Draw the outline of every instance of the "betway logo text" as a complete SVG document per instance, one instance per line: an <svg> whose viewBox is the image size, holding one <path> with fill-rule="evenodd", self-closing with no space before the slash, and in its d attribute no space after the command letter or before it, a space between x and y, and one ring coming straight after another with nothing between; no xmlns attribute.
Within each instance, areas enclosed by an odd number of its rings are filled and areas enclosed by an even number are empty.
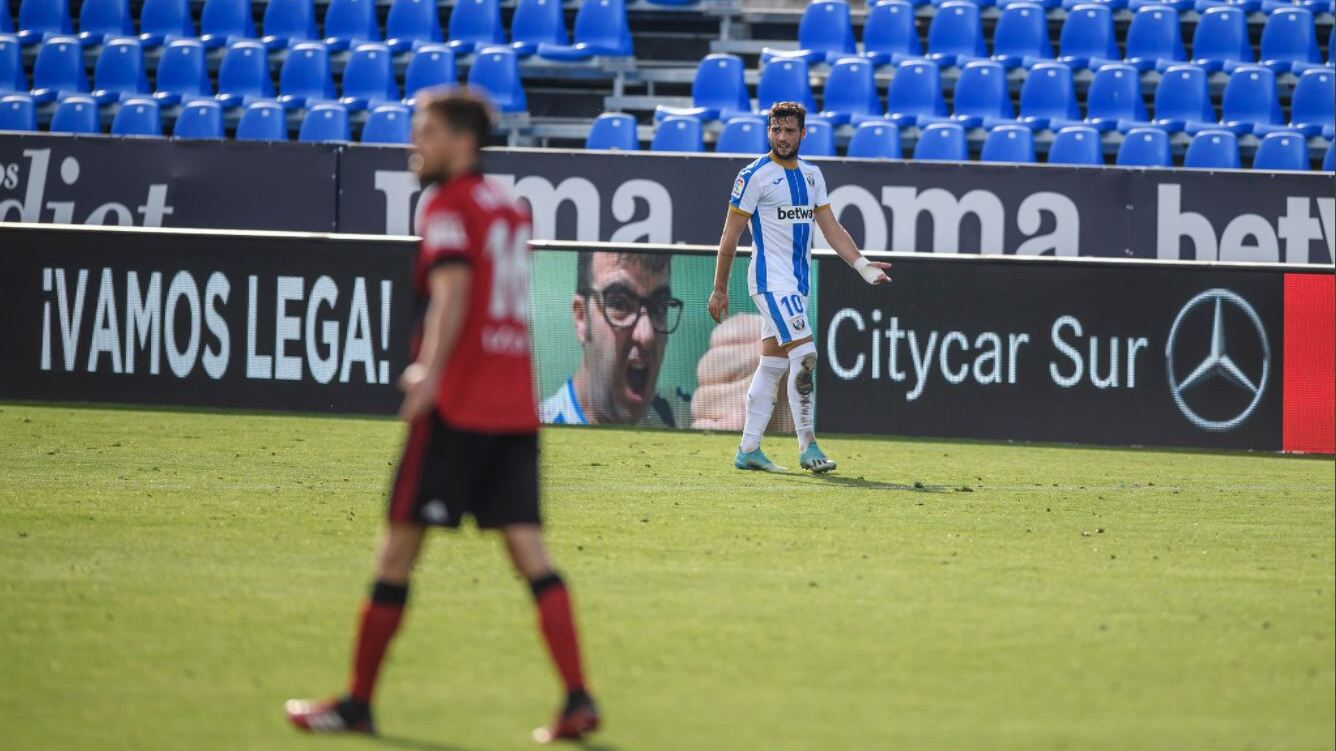
<svg viewBox="0 0 1336 751"><path fill-rule="evenodd" d="M1286 213L1273 222L1264 215L1249 213L1237 215L1219 229L1205 214L1184 210L1181 186L1174 184L1160 184L1157 193L1157 256L1162 259L1192 259L1208 261L1310 263L1331 264L1334 251L1333 223L1336 218L1336 198L1328 197L1317 198L1286 196ZM1311 212L1315 203L1317 216Z"/></svg>
<svg viewBox="0 0 1336 751"><path fill-rule="evenodd" d="M775 219L780 222L797 223L809 223L813 220L814 214L814 209L806 206L777 206Z"/></svg>

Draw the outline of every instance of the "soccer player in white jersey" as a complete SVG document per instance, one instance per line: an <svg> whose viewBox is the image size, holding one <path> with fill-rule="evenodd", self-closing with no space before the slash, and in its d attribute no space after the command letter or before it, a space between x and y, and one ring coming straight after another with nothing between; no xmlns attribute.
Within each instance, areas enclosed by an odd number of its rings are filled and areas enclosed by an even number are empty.
<svg viewBox="0 0 1336 751"><path fill-rule="evenodd" d="M768 131L771 151L742 169L734 184L718 252L714 288L707 306L716 323L728 316L728 280L742 229L749 226L755 247L748 270L748 290L763 319L760 363L747 392L747 414L741 443L735 458L735 467L746 470L781 471L760 449L762 435L773 413L779 382L788 370L788 397L799 445L799 466L815 473L831 472L837 465L818 448L814 432L814 371L818 354L806 313L810 279L810 259L814 223L837 254L870 284L889 283L889 263L867 261L829 207L823 175L818 167L797 157L804 136L806 109L799 103L783 102L771 107Z"/></svg>

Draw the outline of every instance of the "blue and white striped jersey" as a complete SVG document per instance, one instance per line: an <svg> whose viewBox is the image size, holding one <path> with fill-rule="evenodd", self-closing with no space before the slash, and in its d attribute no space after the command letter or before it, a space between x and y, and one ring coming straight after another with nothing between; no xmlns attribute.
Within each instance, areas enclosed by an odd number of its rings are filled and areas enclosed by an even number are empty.
<svg viewBox="0 0 1336 751"><path fill-rule="evenodd" d="M748 272L749 293L754 295L769 292L796 292L805 296L809 293L810 273L810 256L813 239L815 212L830 209L823 175L818 167L804 160L782 161L767 153L740 171L730 197L730 210L748 218L755 248Z"/></svg>

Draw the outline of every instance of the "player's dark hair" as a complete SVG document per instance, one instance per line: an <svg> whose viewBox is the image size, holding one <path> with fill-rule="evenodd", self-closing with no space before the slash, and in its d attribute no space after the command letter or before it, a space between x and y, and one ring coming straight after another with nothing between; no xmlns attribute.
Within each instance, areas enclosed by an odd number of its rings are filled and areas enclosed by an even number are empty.
<svg viewBox="0 0 1336 751"><path fill-rule="evenodd" d="M665 273L670 269L671 255L664 253L643 253L617 252L618 262L627 265L634 265L651 273ZM577 294L586 296L593 292L593 257L596 251L584 251L579 253L577 264Z"/></svg>
<svg viewBox="0 0 1336 751"><path fill-rule="evenodd" d="M485 96L466 87L440 87L417 93L418 108L439 119L452 131L473 134L480 149L485 145L494 127L495 120L492 108Z"/></svg>
<svg viewBox="0 0 1336 751"><path fill-rule="evenodd" d="M805 106L797 102L778 102L771 107L769 118L770 122L781 121L785 119L792 118L796 119L799 130L805 129L805 124L806 110Z"/></svg>

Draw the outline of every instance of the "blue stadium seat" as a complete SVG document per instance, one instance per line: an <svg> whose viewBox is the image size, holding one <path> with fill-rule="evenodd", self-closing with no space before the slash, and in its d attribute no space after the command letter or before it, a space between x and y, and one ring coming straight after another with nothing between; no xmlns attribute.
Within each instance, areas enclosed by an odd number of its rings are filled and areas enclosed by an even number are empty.
<svg viewBox="0 0 1336 751"><path fill-rule="evenodd" d="M830 157L836 155L834 130L830 123L818 118L808 118L805 123L806 135L801 143L800 150L801 155L805 157Z"/></svg>
<svg viewBox="0 0 1336 751"><path fill-rule="evenodd" d="M101 134L97 101L86 95L71 95L60 101L56 106L49 125L49 132L71 134Z"/></svg>
<svg viewBox="0 0 1336 751"><path fill-rule="evenodd" d="M527 111L527 97L521 81L518 59L513 50L507 47L491 47L476 55L468 76L469 85L484 90L501 113L515 113Z"/></svg>
<svg viewBox="0 0 1336 751"><path fill-rule="evenodd" d="M1195 0L1131 0L1127 7L1134 13L1145 7L1161 5L1171 8L1180 14L1193 9L1195 5Z"/></svg>
<svg viewBox="0 0 1336 751"><path fill-rule="evenodd" d="M115 136L162 137L162 127L158 104L150 98L131 98L122 101L112 121L110 133Z"/></svg>
<svg viewBox="0 0 1336 751"><path fill-rule="evenodd" d="M427 44L420 46L414 51L405 71L404 84L405 104L412 107L416 93L421 90L446 85L456 85L458 81L454 51L444 44Z"/></svg>
<svg viewBox="0 0 1336 751"><path fill-rule="evenodd" d="M480 47L504 42L497 0L464 0L454 5L449 22L449 48L456 54L467 54ZM400 52L426 44L440 43L444 41L435 3L430 0L393 0L386 25L387 43L393 51Z"/></svg>
<svg viewBox="0 0 1336 751"><path fill-rule="evenodd" d="M916 123L920 117L941 117L946 115L947 111L942 92L939 65L929 60L906 60L899 64L888 88L888 111L887 118L902 128Z"/></svg>
<svg viewBox="0 0 1336 751"><path fill-rule="evenodd" d="M760 154L769 151L766 122L763 118L751 116L740 116L729 120L724 126L719 135L715 150L717 153Z"/></svg>
<svg viewBox="0 0 1336 751"><path fill-rule="evenodd" d="M1016 4L1031 3L1036 4L1043 8L1046 12L1055 9L1060 8L1062 4L1061 0L999 0L998 7L1004 10Z"/></svg>
<svg viewBox="0 0 1336 751"><path fill-rule="evenodd" d="M195 31L188 0L145 0L140 13L140 40L145 49L157 48L174 39L189 38L195 37Z"/></svg>
<svg viewBox="0 0 1336 751"><path fill-rule="evenodd" d="M324 19L324 43L331 52L343 51L363 42L376 42L381 40L374 0L330 0Z"/></svg>
<svg viewBox="0 0 1336 751"><path fill-rule="evenodd" d="M1100 131L1116 130L1125 133L1133 127L1146 125L1149 119L1141 91L1140 77L1136 68L1124 63L1106 64L1097 70L1087 92L1087 116L1085 122Z"/></svg>
<svg viewBox="0 0 1336 751"><path fill-rule="evenodd" d="M994 50L993 58L1008 68L1014 68L1042 60L1052 59L1053 53L1048 31L1047 18L1041 6L1031 2L1016 2L1003 9L996 25L993 36Z"/></svg>
<svg viewBox="0 0 1336 751"><path fill-rule="evenodd" d="M511 45L520 57L536 54L539 44L562 45L570 44L565 24L561 0L518 0L510 26Z"/></svg>
<svg viewBox="0 0 1336 751"><path fill-rule="evenodd" d="M804 104L810 113L816 111L815 100L810 83L808 64L802 59L777 58L764 65L757 89L757 113L765 114L775 102L794 101Z"/></svg>
<svg viewBox="0 0 1336 751"><path fill-rule="evenodd" d="M1059 39L1059 54L1056 59L1075 69L1096 68L1107 62L1118 61L1121 57L1118 52L1111 10L1105 5L1084 3L1071 10L1062 26Z"/></svg>
<svg viewBox="0 0 1336 751"><path fill-rule="evenodd" d="M79 40L86 46L101 44L106 36L134 36L134 28L128 0L83 0L79 15Z"/></svg>
<svg viewBox="0 0 1336 751"><path fill-rule="evenodd" d="M1251 132L1257 125L1280 125L1282 121L1274 74L1270 69L1257 65L1248 65L1236 68L1225 87L1222 99L1222 118L1220 126L1240 134Z"/></svg>
<svg viewBox="0 0 1336 751"><path fill-rule="evenodd" d="M31 96L17 93L0 97L0 131L37 131L36 106Z"/></svg>
<svg viewBox="0 0 1336 751"><path fill-rule="evenodd" d="M963 0L975 5L982 9L992 7L998 4L996 0ZM929 0L928 4L929 4L937 8L952 0Z"/></svg>
<svg viewBox="0 0 1336 751"><path fill-rule="evenodd" d="M24 70L20 44L15 36L6 34L0 34L0 94L28 92L29 88Z"/></svg>
<svg viewBox="0 0 1336 751"><path fill-rule="evenodd" d="M293 46L298 43L318 38L313 0L267 0L263 17L263 36L261 40L269 50Z"/></svg>
<svg viewBox="0 0 1336 751"><path fill-rule="evenodd" d="M1151 124L1169 132L1181 131L1190 127L1197 131L1215 126L1216 119L1208 87L1207 75L1203 68L1192 65L1175 65L1163 71L1154 96L1154 118Z"/></svg>
<svg viewBox="0 0 1336 751"><path fill-rule="evenodd" d="M450 46L457 55L466 55L479 47L488 47L493 44L505 44L505 29L501 27L501 5L495 0L459 0L450 11L450 18L447 36L450 40ZM389 35L388 27L385 35Z"/></svg>
<svg viewBox="0 0 1336 751"><path fill-rule="evenodd" d="M1019 104L1019 122L1033 129L1048 129L1052 120L1069 122L1079 120L1080 115L1071 68L1064 63L1054 62L1037 63L1029 72L1021 88Z"/></svg>
<svg viewBox="0 0 1336 751"><path fill-rule="evenodd" d="M1006 71L1002 64L991 60L976 60L968 63L963 67L957 80L953 96L953 113L950 118L969 128L988 125L999 120L1011 120L1015 116L1007 86ZM919 120L920 126L934 120L930 116Z"/></svg>
<svg viewBox="0 0 1336 751"><path fill-rule="evenodd" d="M39 105L70 94L85 94L89 91L81 47L77 39L72 36L52 36L43 43L38 50L32 69L32 95Z"/></svg>
<svg viewBox="0 0 1336 751"><path fill-rule="evenodd" d="M170 106L195 97L212 97L211 83L207 73L204 46L196 39L177 39L168 43L161 53L156 73L156 89L154 96L161 106Z"/></svg>
<svg viewBox="0 0 1336 751"><path fill-rule="evenodd" d="M223 109L217 101L204 99L197 99L184 104L175 122L172 133L175 138L184 139L221 139L225 136L223 124Z"/></svg>
<svg viewBox="0 0 1336 751"><path fill-rule="evenodd" d="M655 109L655 121L670 115L692 116L707 121L718 119L727 120L737 115L751 112L751 102L745 82L745 72L741 58L729 54L717 53L706 56L697 67L692 88L693 108L675 108L660 106Z"/></svg>
<svg viewBox="0 0 1336 751"><path fill-rule="evenodd" d="M1056 133L1048 153L1047 160L1049 164L1079 165L1103 166L1104 162L1099 132L1089 126L1077 125L1064 127Z"/></svg>
<svg viewBox="0 0 1336 751"><path fill-rule="evenodd" d="M873 118L880 117L883 111L879 101L874 78L874 66L869 59L848 56L832 65L825 86L824 111L819 115L834 125L844 125L854 117Z"/></svg>
<svg viewBox="0 0 1336 751"><path fill-rule="evenodd" d="M397 103L384 103L371 110L361 132L360 139L362 143L389 144L401 145L411 143L411 124L412 112L404 105Z"/></svg>
<svg viewBox="0 0 1336 751"><path fill-rule="evenodd" d="M340 100L351 112L374 108L379 105L390 102L398 103L400 98L392 67L391 54L387 46L377 43L361 43L354 48L344 68L342 79L342 96Z"/></svg>
<svg viewBox="0 0 1336 751"><path fill-rule="evenodd" d="M1164 131L1154 128L1145 127L1133 129L1126 134L1116 156L1116 164L1123 166L1148 167L1172 167L1169 137Z"/></svg>
<svg viewBox="0 0 1336 751"><path fill-rule="evenodd" d="M318 143L323 142L347 142L351 140L348 112L339 102L318 102L307 109L299 129L298 138L300 142Z"/></svg>
<svg viewBox="0 0 1336 751"><path fill-rule="evenodd" d="M288 140L285 110L276 102L265 100L249 103L242 112L235 134L236 141L284 141Z"/></svg>
<svg viewBox="0 0 1336 751"><path fill-rule="evenodd" d="M913 158L917 160L944 161L968 161L968 151L965 129L959 123L933 123L922 130L914 149Z"/></svg>
<svg viewBox="0 0 1336 751"><path fill-rule="evenodd" d="M849 6L844 0L815 0L806 6L798 27L798 51L778 51L767 49L763 50L761 60L763 64L775 57L800 57L809 63L828 62L832 64L842 57L857 54Z"/></svg>
<svg viewBox="0 0 1336 751"><path fill-rule="evenodd" d="M297 109L310 106L312 102L336 99L327 50L322 42L300 42L291 47L280 69L278 102L287 109Z"/></svg>
<svg viewBox="0 0 1336 751"><path fill-rule="evenodd" d="M119 100L147 95L149 90L142 49L136 37L112 39L103 45L95 65L92 96L101 104L106 104Z"/></svg>
<svg viewBox="0 0 1336 751"><path fill-rule="evenodd" d="M200 38L206 48L212 49L229 45L234 41L252 40L257 37L252 16L251 0L205 0L200 17Z"/></svg>
<svg viewBox="0 0 1336 751"><path fill-rule="evenodd" d="M1220 70L1227 64L1252 63L1256 60L1249 42L1246 15L1240 8L1232 6L1209 7L1200 17L1194 31L1192 44L1193 64L1212 72Z"/></svg>
<svg viewBox="0 0 1336 751"><path fill-rule="evenodd" d="M17 39L23 47L43 42L47 37L73 35L73 29L68 0L19 0L17 23Z"/></svg>
<svg viewBox="0 0 1336 751"><path fill-rule="evenodd" d="M864 54L877 66L896 63L903 59L921 56L922 52L915 25L915 15L912 4L904 0L882 0L869 9L863 28L863 40Z"/></svg>
<svg viewBox="0 0 1336 751"><path fill-rule="evenodd" d="M1306 171L1311 169L1308 157L1306 140L1296 133L1277 132L1269 134L1263 138L1254 156L1253 169L1272 171Z"/></svg>
<svg viewBox="0 0 1336 751"><path fill-rule="evenodd" d="M1291 105L1291 121L1289 127L1302 133L1309 138L1322 132L1323 127L1332 125L1336 118L1336 76L1331 69L1324 68L1308 69L1302 74L1292 92Z"/></svg>
<svg viewBox="0 0 1336 751"><path fill-rule="evenodd" d="M596 56L627 57L634 55L631 34L627 19L624 0L584 0L577 12L573 26L574 44L569 46L545 44L540 44L537 53L541 58L563 61L577 61Z"/></svg>
<svg viewBox="0 0 1336 751"><path fill-rule="evenodd" d="M1260 63L1278 73L1291 70L1297 74L1309 68L1320 66L1322 62L1317 42L1317 36L1312 13L1307 9L1296 7L1287 7L1275 11L1268 18L1261 37L1259 57Z"/></svg>
<svg viewBox="0 0 1336 751"><path fill-rule="evenodd" d="M1328 172L1336 171L1336 142L1329 142L1328 146L1325 153L1322 165L1322 170Z"/></svg>
<svg viewBox="0 0 1336 751"><path fill-rule="evenodd" d="M9 5L8 0L3 0L0 4L0 34L13 34L14 30L12 20L10 16Z"/></svg>
<svg viewBox="0 0 1336 751"><path fill-rule="evenodd" d="M669 116L657 124L651 144L651 151L696 152L703 152L702 124L697 118L678 116Z"/></svg>
<svg viewBox="0 0 1336 751"><path fill-rule="evenodd" d="M1241 169L1241 163L1236 134L1229 131L1216 129L1200 132L1192 138L1185 155L1183 166L1191 168L1218 169Z"/></svg>
<svg viewBox="0 0 1336 751"><path fill-rule="evenodd" d="M962 0L951 0L942 4L933 15L928 29L926 58L942 66L961 65L972 59L986 58L987 54L978 6Z"/></svg>
<svg viewBox="0 0 1336 751"><path fill-rule="evenodd" d="M1082 4L1092 4L1106 6L1111 12L1122 10L1128 7L1128 0L1062 0L1061 7L1065 10L1069 12Z"/></svg>
<svg viewBox="0 0 1336 751"><path fill-rule="evenodd" d="M899 130L894 124L887 122L865 122L856 127L848 145L847 156L861 158L892 159L902 159L903 153Z"/></svg>
<svg viewBox="0 0 1336 751"><path fill-rule="evenodd" d="M595 120L586 139L585 148L595 150L611 150L634 151L639 150L636 119L632 116L624 113L604 113Z"/></svg>
<svg viewBox="0 0 1336 751"><path fill-rule="evenodd" d="M240 40L229 44L224 54L217 75L218 91L217 98L225 108L245 105L257 99L274 97L273 81L270 76L267 53L263 45L256 40Z"/></svg>
<svg viewBox="0 0 1336 751"><path fill-rule="evenodd" d="M1176 62L1184 61L1186 57L1178 13L1171 7L1159 5L1148 5L1136 11L1127 31L1126 40L1126 61L1141 71L1166 68Z"/></svg>
<svg viewBox="0 0 1336 751"><path fill-rule="evenodd" d="M1036 162L1033 131L1023 125L1001 125L989 132L983 146L980 160L984 162L1031 163Z"/></svg>

